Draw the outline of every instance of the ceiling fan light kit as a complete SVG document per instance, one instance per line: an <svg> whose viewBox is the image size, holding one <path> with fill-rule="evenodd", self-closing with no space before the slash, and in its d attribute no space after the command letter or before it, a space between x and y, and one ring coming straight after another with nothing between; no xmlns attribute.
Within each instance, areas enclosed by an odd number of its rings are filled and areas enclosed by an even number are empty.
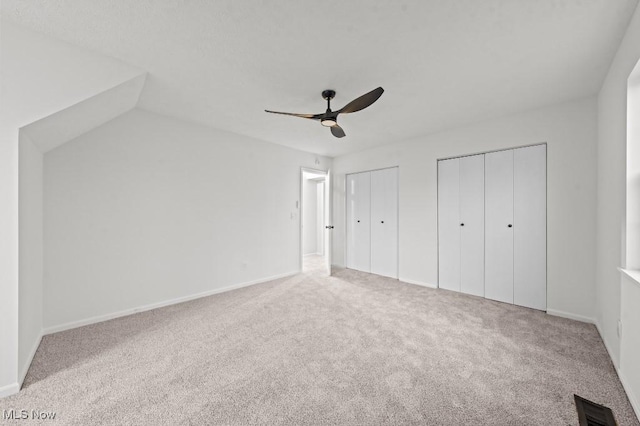
<svg viewBox="0 0 640 426"><path fill-rule="evenodd" d="M333 90L323 90L322 95L323 99L327 100L327 109L325 113L317 114L305 114L281 112L264 110L269 113L288 115L315 120L319 120L321 125L330 128L332 134L337 138L341 138L346 135L343 129L337 123L337 118L339 114L345 114L359 111L368 107L376 101L381 96L384 91L383 87L379 87L357 98L346 105L341 109L337 111L332 111L330 105L331 100L335 97L336 92Z"/></svg>
<svg viewBox="0 0 640 426"><path fill-rule="evenodd" d="M326 127L331 127L335 125L337 125L337 121L335 119L331 118L326 118L321 120L321 124Z"/></svg>

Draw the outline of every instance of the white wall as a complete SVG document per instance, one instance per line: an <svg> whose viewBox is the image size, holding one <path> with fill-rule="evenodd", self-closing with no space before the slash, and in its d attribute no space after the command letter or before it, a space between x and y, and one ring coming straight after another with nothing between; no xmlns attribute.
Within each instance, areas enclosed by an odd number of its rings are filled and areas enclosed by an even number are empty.
<svg viewBox="0 0 640 426"><path fill-rule="evenodd" d="M317 211L318 207L317 202L317 182L309 179L304 179L303 192L303 218L302 222L303 236L303 255L313 254L317 254L317 229L318 225L317 216Z"/></svg>
<svg viewBox="0 0 640 426"><path fill-rule="evenodd" d="M624 38L617 52L598 96L598 146L597 181L598 189L597 212L597 314L600 331L615 365L619 367L620 343L617 333L617 322L620 317L621 278L617 268L625 264L625 232L626 154L627 80L632 70L640 58L640 9L636 9Z"/></svg>
<svg viewBox="0 0 640 426"><path fill-rule="evenodd" d="M636 413L640 418L640 361L640 305L640 119L640 60L635 67L629 79L628 89L627 128L627 170L626 193L626 271L622 274L621 287L621 305L620 309L621 325L619 374Z"/></svg>
<svg viewBox="0 0 640 426"><path fill-rule="evenodd" d="M44 321L46 330L57 329L130 310L235 285L298 272L300 256L300 218L296 206L300 192L300 167L328 168L330 160L320 157L320 165L316 165L314 155L138 110L134 110L45 154L45 274Z"/></svg>
<svg viewBox="0 0 640 426"><path fill-rule="evenodd" d="M42 331L43 291L43 155L27 136L22 131L19 138L19 294L19 367L19 382L23 380L39 343Z"/></svg>
<svg viewBox="0 0 640 426"><path fill-rule="evenodd" d="M629 399L638 417L640 418L640 362L638 362L640 356L640 273L635 273L635 280L623 273L621 281L621 316L623 324L620 345L620 360L618 373L622 382Z"/></svg>
<svg viewBox="0 0 640 426"><path fill-rule="evenodd" d="M592 319L595 314L595 276L596 174L596 100L589 98L485 122L405 142L382 147L334 159L334 203L335 207L334 264L344 267L345 221L344 190L344 174L399 165L399 278L404 281L430 285L437 285L437 159L546 142L548 159L548 311L554 313L582 319Z"/></svg>
<svg viewBox="0 0 640 426"><path fill-rule="evenodd" d="M140 71L120 62L91 53L27 30L2 19L0 23L0 44L2 75L0 82L0 206L0 298L0 379L0 397L18 391L19 292L18 288L19 262L19 218L19 129L24 126L94 95L140 74Z"/></svg>
<svg viewBox="0 0 640 426"><path fill-rule="evenodd" d="M57 147L103 124L136 107L141 92L146 80L146 72L135 77L94 95L87 99L79 102L45 117L21 128L21 132L25 132L37 148L44 153Z"/></svg>
<svg viewBox="0 0 640 426"><path fill-rule="evenodd" d="M114 87L101 92L90 98L22 127L19 132L19 250L18 333L18 382L22 383L40 342L43 328L43 153L56 147L91 129L96 127L133 108L136 103L145 80L145 73Z"/></svg>
<svg viewBox="0 0 640 426"><path fill-rule="evenodd" d="M638 269L638 198L638 148L638 121L637 116L640 70L637 66L640 56L640 9L636 9L602 86L598 96L598 161L597 240L597 313L598 327L637 415L640 415L640 379L637 359L640 352L640 341L638 334L640 327L640 317L637 313L640 294L638 283L626 277L621 277L617 267ZM618 336L617 323L622 320L622 337Z"/></svg>
<svg viewBox="0 0 640 426"><path fill-rule="evenodd" d="M626 257L625 268L633 270L640 270L640 118L640 61L636 66L628 85L627 102L627 149L626 158L627 162L626 175Z"/></svg>

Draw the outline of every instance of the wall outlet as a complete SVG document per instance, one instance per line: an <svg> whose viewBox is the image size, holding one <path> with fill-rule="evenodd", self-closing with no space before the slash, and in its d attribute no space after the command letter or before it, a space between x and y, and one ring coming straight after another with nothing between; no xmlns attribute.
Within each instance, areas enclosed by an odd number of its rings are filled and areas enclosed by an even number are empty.
<svg viewBox="0 0 640 426"><path fill-rule="evenodd" d="M618 319L617 326L617 332L618 338L621 338L622 334L622 323L620 319Z"/></svg>

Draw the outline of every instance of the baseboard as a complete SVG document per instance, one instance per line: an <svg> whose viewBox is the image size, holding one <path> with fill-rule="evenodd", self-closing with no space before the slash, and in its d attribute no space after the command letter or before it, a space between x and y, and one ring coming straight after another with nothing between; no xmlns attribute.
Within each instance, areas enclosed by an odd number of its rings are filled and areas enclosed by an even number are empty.
<svg viewBox="0 0 640 426"><path fill-rule="evenodd" d="M602 340L610 358L614 366L614 368L633 409L637 418L640 419L640 400L632 391L630 387L625 380L624 376L621 371L614 358L610 347L605 338L599 321L596 321L595 324L597 330Z"/></svg>
<svg viewBox="0 0 640 426"><path fill-rule="evenodd" d="M604 345L610 358L611 359L615 369L617 370L619 367L613 355L613 353L609 344L605 338L603 331L600 324L600 321L596 320L595 323L594 323Z"/></svg>
<svg viewBox="0 0 640 426"><path fill-rule="evenodd" d="M292 276L301 272L300 270L296 270L285 273L248 282L241 283L221 288L168 300L107 314L47 327L43 331L43 335L51 334L88 325L126 316L159 308L189 301L250 286L278 279Z"/></svg>
<svg viewBox="0 0 640 426"><path fill-rule="evenodd" d="M432 289L438 288L437 285L420 281L417 281L403 278L399 278L399 281L406 283L425 287L430 288L434 288Z"/></svg>
<svg viewBox="0 0 640 426"><path fill-rule="evenodd" d="M628 398L637 418L640 420L640 401L632 391L631 387L627 384L624 378L619 369L616 368L616 371Z"/></svg>
<svg viewBox="0 0 640 426"><path fill-rule="evenodd" d="M27 373L33 361L36 352L41 342L43 335L42 331L37 338L29 354L28 361L23 368L19 373L19 388L21 388Z"/></svg>
<svg viewBox="0 0 640 426"><path fill-rule="evenodd" d="M1 387L0 388L0 398L8 397L9 396L15 394L19 392L20 387L18 383L15 383Z"/></svg>
<svg viewBox="0 0 640 426"><path fill-rule="evenodd" d="M588 317L580 315L562 311L551 309L547 309L547 314L554 316L570 319L578 321L592 324L596 324L595 318Z"/></svg>

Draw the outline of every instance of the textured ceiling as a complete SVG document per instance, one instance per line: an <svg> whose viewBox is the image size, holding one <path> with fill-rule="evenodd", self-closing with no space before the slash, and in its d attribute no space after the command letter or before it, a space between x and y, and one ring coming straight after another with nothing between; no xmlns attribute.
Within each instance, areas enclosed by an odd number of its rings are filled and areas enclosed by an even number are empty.
<svg viewBox="0 0 640 426"><path fill-rule="evenodd" d="M26 27L122 60L150 72L138 106L148 110L320 154L334 156L402 140L472 122L595 94L600 86L638 0L508 0L320 1L298 0L284 1L72 0L2 0L2 15ZM316 113L325 111L320 91L330 88L337 91L334 107L342 107L346 102L379 86L386 88L382 98L369 109L339 118L348 137L337 139L315 121L265 114L264 109Z"/></svg>

